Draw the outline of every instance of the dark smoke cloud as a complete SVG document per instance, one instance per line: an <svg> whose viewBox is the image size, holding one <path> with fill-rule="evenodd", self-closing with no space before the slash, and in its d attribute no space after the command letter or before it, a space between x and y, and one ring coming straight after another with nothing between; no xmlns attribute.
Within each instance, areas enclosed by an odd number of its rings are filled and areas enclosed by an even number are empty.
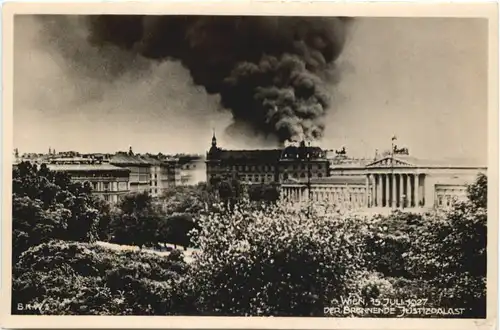
<svg viewBox="0 0 500 330"><path fill-rule="evenodd" d="M281 141L289 139L320 139L323 134L325 113L330 105L330 97L326 91L326 85L336 81L336 68L334 62L341 52L345 41L347 18L287 17L175 16L90 16L89 21L90 32L89 39L90 43L100 48L113 45L144 57L161 60L170 58L180 60L189 70L195 83L204 86L208 93L220 93L222 106L231 110L236 124L243 123L257 132L277 137Z"/></svg>

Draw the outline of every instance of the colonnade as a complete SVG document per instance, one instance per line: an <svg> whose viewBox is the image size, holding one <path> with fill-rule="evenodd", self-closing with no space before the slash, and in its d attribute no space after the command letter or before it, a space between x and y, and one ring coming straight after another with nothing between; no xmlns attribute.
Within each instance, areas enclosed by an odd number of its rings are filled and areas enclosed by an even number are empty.
<svg viewBox="0 0 500 330"><path fill-rule="evenodd" d="M362 185L353 186L345 185L337 185L335 186L311 187L310 196L309 191L305 186L287 186L282 190L284 198L290 201L297 202L303 202L311 200L313 202L324 202L357 208L365 208L367 195L365 187Z"/></svg>
<svg viewBox="0 0 500 330"><path fill-rule="evenodd" d="M296 187L290 186L283 191L286 198L296 202L307 201L308 197L307 189L303 189L300 185Z"/></svg>
<svg viewBox="0 0 500 330"><path fill-rule="evenodd" d="M417 207L424 206L425 202L423 191L425 177L421 174L415 173L381 173L379 174L367 174L366 188L370 196L367 201L368 207Z"/></svg>

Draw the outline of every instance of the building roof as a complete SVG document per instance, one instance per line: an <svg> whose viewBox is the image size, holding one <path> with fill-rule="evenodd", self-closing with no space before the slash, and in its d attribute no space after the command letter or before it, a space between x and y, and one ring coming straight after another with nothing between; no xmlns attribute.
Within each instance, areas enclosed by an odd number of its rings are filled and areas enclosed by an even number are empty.
<svg viewBox="0 0 500 330"><path fill-rule="evenodd" d="M50 158L49 161L52 162L75 162L73 163L82 162L87 163L89 162L89 158L79 157L59 157L57 158Z"/></svg>
<svg viewBox="0 0 500 330"><path fill-rule="evenodd" d="M332 169L341 168L363 168L367 165L373 162L373 159L361 158L356 159L343 157L336 157L329 159L329 161Z"/></svg>
<svg viewBox="0 0 500 330"><path fill-rule="evenodd" d="M388 167L410 167L433 168L486 168L486 165L475 159L456 158L430 159L424 159L406 155L394 155L393 157L387 156L372 162L366 165L367 168Z"/></svg>
<svg viewBox="0 0 500 330"><path fill-rule="evenodd" d="M146 162L151 165L155 165L158 166L162 164L162 161L155 157L150 155L143 155L139 157Z"/></svg>
<svg viewBox="0 0 500 330"><path fill-rule="evenodd" d="M150 165L150 163L139 156L126 154L128 153L119 152L112 156L110 160L110 164L123 165L131 165L142 166L146 166Z"/></svg>
<svg viewBox="0 0 500 330"><path fill-rule="evenodd" d="M206 159L204 159L205 157L201 155L190 155L186 154L184 155L180 154L182 155L176 155L177 162L180 164L184 164L199 161L203 161Z"/></svg>
<svg viewBox="0 0 500 330"><path fill-rule="evenodd" d="M226 150L220 149L216 155L212 155L211 159L225 160L234 161L246 161L244 162L261 161L276 162L279 158L281 154L282 150L280 149L273 149L251 150Z"/></svg>
<svg viewBox="0 0 500 330"><path fill-rule="evenodd" d="M54 171L66 171L70 172L77 171L111 171L130 172L130 170L108 164L47 164L47 168Z"/></svg>
<svg viewBox="0 0 500 330"><path fill-rule="evenodd" d="M301 145L299 146L288 146L282 150L281 159L306 159L309 155L309 159L326 158L326 153L321 148L317 147Z"/></svg>

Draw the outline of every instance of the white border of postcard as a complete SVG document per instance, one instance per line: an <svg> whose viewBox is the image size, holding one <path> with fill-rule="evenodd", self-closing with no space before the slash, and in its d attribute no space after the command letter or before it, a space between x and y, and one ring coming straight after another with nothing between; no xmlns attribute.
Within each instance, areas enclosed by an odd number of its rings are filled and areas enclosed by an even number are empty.
<svg viewBox="0 0 500 330"><path fill-rule="evenodd" d="M0 326L7 328L180 328L299 329L424 329L428 328L447 329L489 329L495 326L497 317L498 203L498 23L498 4L494 2L486 3L392 3L370 2L332 3L264 2L244 3L239 1L223 2L187 2L183 3L165 2L79 3L8 3L3 6L3 123L2 210L2 280ZM15 14L176 14L273 15L351 16L392 17L483 17L489 20L489 115L488 166L489 188L488 231L487 320L465 319L461 320L330 318L194 317L150 316L26 316L10 315L11 285L11 178L12 149L13 105L12 89L13 85L13 18Z"/></svg>

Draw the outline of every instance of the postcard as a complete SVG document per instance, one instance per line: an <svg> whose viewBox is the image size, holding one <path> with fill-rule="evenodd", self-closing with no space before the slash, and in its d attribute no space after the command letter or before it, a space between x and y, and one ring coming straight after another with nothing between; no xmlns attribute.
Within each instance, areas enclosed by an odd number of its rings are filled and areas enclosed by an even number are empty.
<svg viewBox="0 0 500 330"><path fill-rule="evenodd" d="M9 3L4 5L3 28L2 298L1 325L7 328L150 328L355 329L491 329L497 321L498 159L498 7L492 3L463 4L315 3L210 3Z"/></svg>

